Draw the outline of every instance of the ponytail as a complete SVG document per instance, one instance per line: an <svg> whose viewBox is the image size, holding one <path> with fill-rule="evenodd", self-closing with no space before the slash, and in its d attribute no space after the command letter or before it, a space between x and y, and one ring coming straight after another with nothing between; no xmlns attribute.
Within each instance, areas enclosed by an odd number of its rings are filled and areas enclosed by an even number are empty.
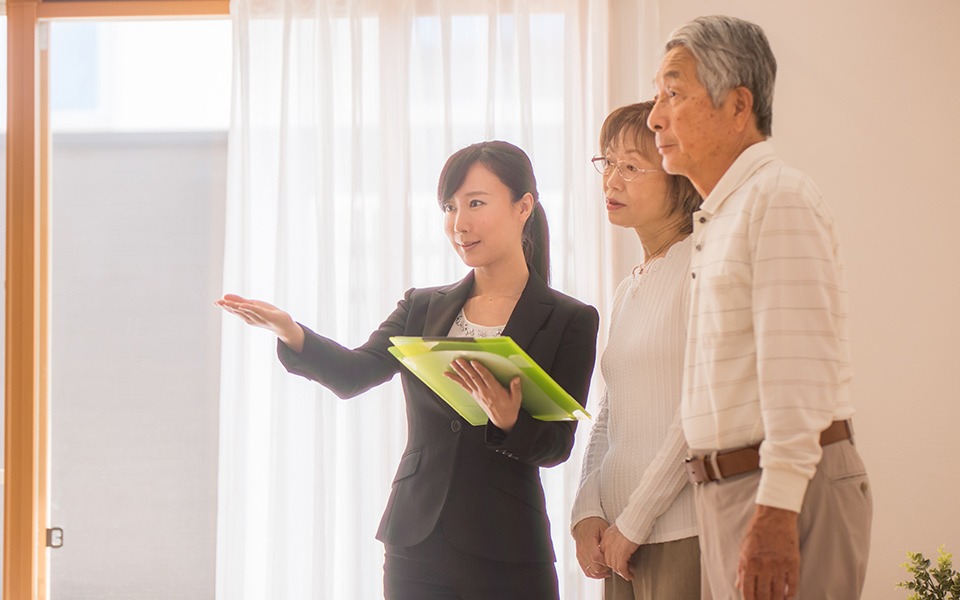
<svg viewBox="0 0 960 600"><path fill-rule="evenodd" d="M545 212L540 202L536 200L531 214L525 224L522 235L522 245L525 259L529 268L535 272L549 286L550 279L549 229Z"/></svg>

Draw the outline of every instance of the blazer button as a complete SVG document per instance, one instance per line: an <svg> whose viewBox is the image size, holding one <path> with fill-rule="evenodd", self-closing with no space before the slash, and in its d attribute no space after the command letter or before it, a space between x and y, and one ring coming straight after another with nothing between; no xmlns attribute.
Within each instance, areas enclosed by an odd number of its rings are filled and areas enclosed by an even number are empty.
<svg viewBox="0 0 960 600"><path fill-rule="evenodd" d="M452 431L457 434L461 429L461 423L457 420L453 420L455 421L452 421L450 426Z"/></svg>

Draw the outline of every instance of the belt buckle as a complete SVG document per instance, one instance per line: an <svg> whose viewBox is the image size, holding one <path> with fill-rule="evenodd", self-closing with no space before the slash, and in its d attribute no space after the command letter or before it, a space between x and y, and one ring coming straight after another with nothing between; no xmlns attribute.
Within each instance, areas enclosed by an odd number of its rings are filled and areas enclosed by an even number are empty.
<svg viewBox="0 0 960 600"><path fill-rule="evenodd" d="M690 456L685 459L684 463L689 479L696 485L711 481L706 470L706 465L704 459Z"/></svg>

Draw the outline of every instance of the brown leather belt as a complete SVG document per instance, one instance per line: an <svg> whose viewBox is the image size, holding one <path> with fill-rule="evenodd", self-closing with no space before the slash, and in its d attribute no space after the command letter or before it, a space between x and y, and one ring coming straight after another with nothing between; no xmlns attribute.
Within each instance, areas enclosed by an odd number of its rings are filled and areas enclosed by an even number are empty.
<svg viewBox="0 0 960 600"><path fill-rule="evenodd" d="M699 457L690 457L685 460L685 465L688 477L691 482L697 484L720 480L756 470L760 468L759 444L735 450L714 452L708 455ZM833 422L820 436L820 445L824 446L852 438L852 425L849 420Z"/></svg>

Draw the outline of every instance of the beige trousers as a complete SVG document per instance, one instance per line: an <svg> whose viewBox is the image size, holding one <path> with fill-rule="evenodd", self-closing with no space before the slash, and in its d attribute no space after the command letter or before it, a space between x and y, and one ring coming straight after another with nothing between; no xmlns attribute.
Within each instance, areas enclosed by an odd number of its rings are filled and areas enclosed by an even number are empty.
<svg viewBox="0 0 960 600"><path fill-rule="evenodd" d="M863 588L869 548L872 513L872 495L864 466L853 443L845 440L824 447L823 457L805 495L798 524L801 556L801 573L796 600L854 600L859 599ZM755 510L755 501L760 472L756 471L725 480L696 485L696 504L701 531L700 539L704 578L703 600L740 600L741 596L735 585L740 541Z"/></svg>
<svg viewBox="0 0 960 600"><path fill-rule="evenodd" d="M615 574L604 580L604 600L700 600L700 579L701 575L699 542L696 536L679 540L667 542L641 545L633 554L630 561L634 577L633 581L628 581Z"/></svg>

